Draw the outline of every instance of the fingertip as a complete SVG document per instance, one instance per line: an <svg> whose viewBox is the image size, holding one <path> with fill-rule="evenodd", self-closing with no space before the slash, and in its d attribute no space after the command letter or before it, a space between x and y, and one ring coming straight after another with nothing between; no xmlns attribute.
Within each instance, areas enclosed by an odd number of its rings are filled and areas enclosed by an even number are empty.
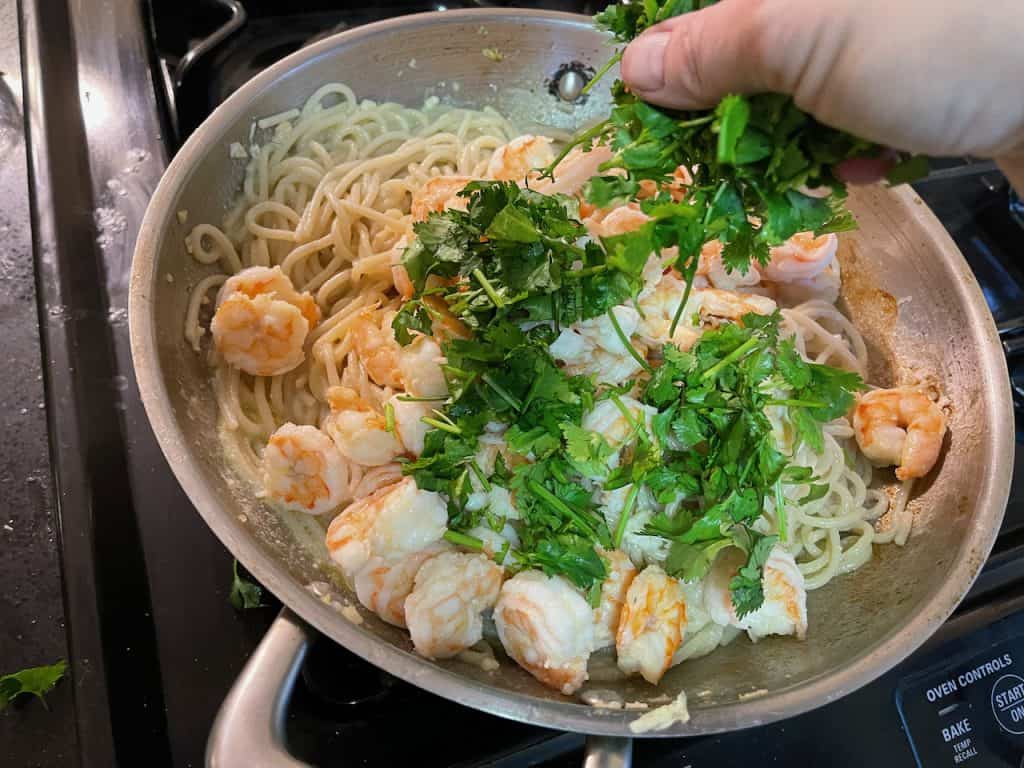
<svg viewBox="0 0 1024 768"><path fill-rule="evenodd" d="M657 93L665 86L665 61L666 49L670 41L671 33L653 28L642 34L628 45L624 53L621 68L622 79L631 90L640 94Z"/></svg>
<svg viewBox="0 0 1024 768"><path fill-rule="evenodd" d="M896 165L896 157L889 151L875 157L858 157L842 161L834 167L835 176L847 184L862 185L876 183L884 179L888 173Z"/></svg>
<svg viewBox="0 0 1024 768"><path fill-rule="evenodd" d="M711 6L666 20L646 30L625 48L621 69L622 79L630 90L649 103L681 110L705 109L714 106L726 93L763 91L764 72L760 62L760 17L744 2L728 2L724 1Z"/></svg>

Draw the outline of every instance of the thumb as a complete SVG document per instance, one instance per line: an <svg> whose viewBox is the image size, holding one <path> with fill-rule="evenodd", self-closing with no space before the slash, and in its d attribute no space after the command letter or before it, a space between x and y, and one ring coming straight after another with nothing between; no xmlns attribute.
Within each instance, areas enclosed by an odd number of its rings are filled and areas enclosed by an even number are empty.
<svg viewBox="0 0 1024 768"><path fill-rule="evenodd" d="M707 8L671 19L648 29L626 48L621 65L622 79L631 90L646 101L678 109L695 109L713 106L727 93L747 93L778 89L768 63L763 60L764 38L761 20L762 3L724 0Z"/></svg>

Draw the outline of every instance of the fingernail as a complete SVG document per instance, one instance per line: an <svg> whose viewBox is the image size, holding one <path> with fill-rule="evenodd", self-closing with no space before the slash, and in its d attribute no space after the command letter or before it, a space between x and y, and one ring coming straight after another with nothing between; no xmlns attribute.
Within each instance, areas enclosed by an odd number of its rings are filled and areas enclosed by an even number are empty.
<svg viewBox="0 0 1024 768"><path fill-rule="evenodd" d="M665 83L664 66L665 49L671 36L669 32L652 32L640 36L629 47L629 65L624 72L624 78L629 86L635 90L644 91L656 91L661 89Z"/></svg>

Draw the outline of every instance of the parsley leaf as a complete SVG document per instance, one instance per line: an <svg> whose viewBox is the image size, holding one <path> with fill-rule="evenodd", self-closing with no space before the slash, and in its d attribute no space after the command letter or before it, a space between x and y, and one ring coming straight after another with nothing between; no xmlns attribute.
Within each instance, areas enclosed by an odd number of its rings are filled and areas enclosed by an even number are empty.
<svg viewBox="0 0 1024 768"><path fill-rule="evenodd" d="M518 565L525 568L538 568L549 575L562 575L582 589L589 589L593 583L599 586L607 574L607 569L604 561L597 553L592 543L583 538L571 536L561 536L541 540L530 553L517 553L516 557Z"/></svg>
<svg viewBox="0 0 1024 768"><path fill-rule="evenodd" d="M672 544L664 564L665 571L670 575L687 582L694 582L699 581L705 577L719 552L735 544L730 538L722 538L716 540L695 544L686 543L677 541Z"/></svg>
<svg viewBox="0 0 1024 768"><path fill-rule="evenodd" d="M811 231L820 234L853 228L854 221L844 207L845 189L832 169L842 160L875 155L880 149L877 145L820 123L799 109L790 97L771 93L725 96L713 110L675 111L644 103L617 81L612 88L614 105L608 118L578 135L545 171L549 176L573 146L609 145L614 156L601 167L602 174L617 168L622 176L603 175L586 186L585 198L599 208L637 197L640 181L668 182L679 165L692 170L686 227L670 220L659 223L658 248L679 247L677 266L686 278L696 269L700 246L708 240L719 238L725 247L723 258L727 267L745 272L752 260L767 261L769 246L778 245L798 232ZM597 26L610 32L619 43L629 43L646 29L662 21L712 5L716 0L637 0L611 5L594 18ZM891 183L907 183L927 172L925 159L913 156L898 164L888 176ZM652 245L646 234L633 234L634 242L616 246L624 253L637 253ZM619 50L588 85L588 89L622 57ZM825 189L826 197L806 194L806 188ZM678 322L678 311L671 332Z"/></svg>
<svg viewBox="0 0 1024 768"><path fill-rule="evenodd" d="M261 586L240 576L238 570L238 560L233 560L233 578L229 598L231 605L238 611L255 608L266 607L262 600L262 590Z"/></svg>
<svg viewBox="0 0 1024 768"><path fill-rule="evenodd" d="M572 467L583 476L589 478L601 478L608 474L608 461L614 450L610 444L598 433L586 430L579 426L570 422L566 422L561 425L561 430L565 439L565 451Z"/></svg>
<svg viewBox="0 0 1024 768"><path fill-rule="evenodd" d="M46 706L44 695L53 689L66 673L67 665L63 659L51 665L27 668L11 674L0 676L0 711L4 710L16 697L23 695L35 695Z"/></svg>
<svg viewBox="0 0 1024 768"><path fill-rule="evenodd" d="M422 301L408 301L393 318L392 325L396 341L403 346L410 344L413 340L413 331L427 335L432 333L432 320L429 312Z"/></svg>
<svg viewBox="0 0 1024 768"><path fill-rule="evenodd" d="M752 542L748 549L748 560L729 584L734 609L739 619L760 608L764 601L763 582L763 569L773 547L778 540L778 536L765 536L748 529L749 534Z"/></svg>

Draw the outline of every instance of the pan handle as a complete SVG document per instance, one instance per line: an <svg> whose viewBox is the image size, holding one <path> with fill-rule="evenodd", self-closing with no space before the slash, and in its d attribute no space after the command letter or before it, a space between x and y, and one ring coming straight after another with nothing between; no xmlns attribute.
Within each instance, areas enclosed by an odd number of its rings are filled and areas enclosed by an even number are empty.
<svg viewBox="0 0 1024 768"><path fill-rule="evenodd" d="M628 738L594 735L586 738L583 768L631 768L632 762L632 739Z"/></svg>
<svg viewBox="0 0 1024 768"><path fill-rule="evenodd" d="M312 630L299 618L285 607L277 617L251 657L220 708L207 742L206 761L207 768L250 768L256 764L264 768L309 768L306 763L297 760L288 753L284 743L284 713L303 660L313 638Z"/></svg>
<svg viewBox="0 0 1024 768"><path fill-rule="evenodd" d="M266 768L311 768L289 754L284 743L284 715L292 689L313 637L313 631L306 623L287 608L283 608L251 657L220 708L208 740L206 754L206 768L251 768L254 764ZM586 741L583 768L632 768L632 739L603 736L589 736Z"/></svg>

